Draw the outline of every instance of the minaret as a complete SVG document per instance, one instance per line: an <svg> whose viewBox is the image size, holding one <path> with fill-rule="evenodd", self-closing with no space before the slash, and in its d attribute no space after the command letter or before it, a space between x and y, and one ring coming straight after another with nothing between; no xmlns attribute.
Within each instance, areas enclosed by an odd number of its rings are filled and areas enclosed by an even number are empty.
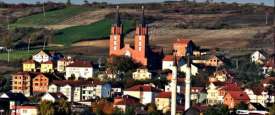
<svg viewBox="0 0 275 115"><path fill-rule="evenodd" d="M191 92L190 93L191 89L191 58L190 60L191 56L191 54L189 51L187 54L187 69L185 81L185 110L188 110L190 108Z"/></svg>
<svg viewBox="0 0 275 115"><path fill-rule="evenodd" d="M177 58L174 52L174 67L173 65L171 69L172 71L171 87L171 94L172 92L171 97L172 95L171 99L172 97L171 102L171 115L176 115L176 107L177 101L176 103L177 88L177 69L178 71L177 62Z"/></svg>
<svg viewBox="0 0 275 115"><path fill-rule="evenodd" d="M111 28L110 42L109 47L109 53L110 57L112 55L117 55L120 49L124 46L123 35L123 29L120 17L119 10L119 6L117 6L116 11L116 17L114 22Z"/></svg>

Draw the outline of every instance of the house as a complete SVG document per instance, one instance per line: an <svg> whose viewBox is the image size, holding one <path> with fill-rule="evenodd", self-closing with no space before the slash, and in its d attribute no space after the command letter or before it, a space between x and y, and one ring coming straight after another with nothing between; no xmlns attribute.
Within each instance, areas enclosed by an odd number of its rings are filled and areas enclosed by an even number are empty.
<svg viewBox="0 0 275 115"><path fill-rule="evenodd" d="M38 113L38 106L36 105L16 105L17 106L13 106L11 109L11 115L38 115L39 111Z"/></svg>
<svg viewBox="0 0 275 115"><path fill-rule="evenodd" d="M162 113L165 113L170 110L171 104L171 92L161 92L157 95L159 96L156 96L155 101L156 107L157 105L157 110L160 110L164 112Z"/></svg>
<svg viewBox="0 0 275 115"><path fill-rule="evenodd" d="M86 81L80 80L59 80L57 81L53 81L52 83L49 87L49 92L59 92L64 94L68 99L68 101L73 101L77 102L86 100L93 99L97 97L101 98L110 97L111 95L111 85L107 83L102 83L98 81L90 80L84 80Z"/></svg>
<svg viewBox="0 0 275 115"><path fill-rule="evenodd" d="M274 103L275 101L275 94L271 92L270 92L263 87L264 86L259 85L255 85L255 86L250 88L246 88L244 91L246 92L250 99L250 102L253 103L258 103L264 106L267 106L267 103Z"/></svg>
<svg viewBox="0 0 275 115"><path fill-rule="evenodd" d="M114 100L113 104L113 108L118 108L125 112L127 108L132 106L139 105L140 103L140 99L137 98L129 95L122 95L124 96L115 97Z"/></svg>
<svg viewBox="0 0 275 115"><path fill-rule="evenodd" d="M171 69L171 68L174 64L174 56L172 55L167 55L163 58L162 65L162 70Z"/></svg>
<svg viewBox="0 0 275 115"><path fill-rule="evenodd" d="M133 72L133 76L132 74L133 79L138 80L142 80L151 79L152 75L152 73L147 70L149 69L144 68L140 68L139 70L138 68L136 72Z"/></svg>
<svg viewBox="0 0 275 115"><path fill-rule="evenodd" d="M51 59L51 55L46 51L42 50L40 51L34 55L32 56L32 60L33 60L39 63L46 62L50 61Z"/></svg>
<svg viewBox="0 0 275 115"><path fill-rule="evenodd" d="M212 82L225 82L230 79L234 79L233 78L234 75L229 71L225 69L221 70L219 70L215 72L210 76L209 77L209 81Z"/></svg>
<svg viewBox="0 0 275 115"><path fill-rule="evenodd" d="M223 95L222 97L219 93L219 88L225 85L223 84L225 83L219 82L212 82L214 83L210 83L207 89L207 104L212 105L218 104L222 104L223 102Z"/></svg>
<svg viewBox="0 0 275 115"><path fill-rule="evenodd" d="M121 95L123 94L122 88L123 90L123 85L121 84L116 83L112 83L111 86L112 88L111 93L112 97L122 96Z"/></svg>
<svg viewBox="0 0 275 115"><path fill-rule="evenodd" d="M267 58L266 56L268 56L266 55L268 54L263 51L258 50L258 51L253 52L250 57L251 58L251 62L253 62L257 64L263 64L264 62Z"/></svg>
<svg viewBox="0 0 275 115"><path fill-rule="evenodd" d="M182 78L178 78L177 81L177 93L182 94L184 94L185 90L185 77L184 79ZM172 87L172 82L170 82L166 85L165 86L165 92L171 92L172 90L171 85ZM170 72L168 75L168 80L171 80L172 75Z"/></svg>
<svg viewBox="0 0 275 115"><path fill-rule="evenodd" d="M228 91L226 95L224 97L224 102L222 102L230 108L233 108L241 102L247 103L248 105L249 101L249 96L243 91Z"/></svg>
<svg viewBox="0 0 275 115"><path fill-rule="evenodd" d="M36 72L36 63L32 60L29 60L25 61L22 63L23 67L23 72Z"/></svg>
<svg viewBox="0 0 275 115"><path fill-rule="evenodd" d="M263 68L262 66L263 72L263 74L269 74L270 72L274 72L275 70L275 55L273 55L269 57L265 62Z"/></svg>
<svg viewBox="0 0 275 115"><path fill-rule="evenodd" d="M127 90L124 90L123 94L125 95L129 95L137 98L140 99L140 103L144 104L145 105L154 101L156 95L158 94L159 90L160 89L158 89L152 85L150 84L144 84L140 85L135 85L131 87L126 89Z"/></svg>
<svg viewBox="0 0 275 115"><path fill-rule="evenodd" d="M38 74L37 76L33 78L32 83L32 89L33 93L43 93L48 92L49 78L47 77L43 74Z"/></svg>
<svg viewBox="0 0 275 115"><path fill-rule="evenodd" d="M193 64L191 64L191 75L196 76L198 73L198 67ZM187 73L186 72L188 71L187 66L187 64L184 64L184 65L180 67L180 71L183 72Z"/></svg>
<svg viewBox="0 0 275 115"><path fill-rule="evenodd" d="M57 71L63 73L65 72L65 67L71 64L72 62L73 64L73 61L71 57L65 57L67 58L62 58L57 61Z"/></svg>
<svg viewBox="0 0 275 115"><path fill-rule="evenodd" d="M0 95L0 99L3 100L8 101L10 109L14 108L14 106L20 105L25 103L29 103L29 99L28 98L24 96L25 95L21 93L17 93L7 92L8 93L4 93Z"/></svg>
<svg viewBox="0 0 275 115"><path fill-rule="evenodd" d="M26 97L27 95L27 97L31 95L32 93L31 84L32 86L31 80L32 82L32 77L30 73L24 72L19 72L17 73L12 75L11 91L14 93L23 93Z"/></svg>
<svg viewBox="0 0 275 115"><path fill-rule="evenodd" d="M92 64L88 61L74 61L73 63L67 66L66 66L65 70L66 72L65 77L67 80L71 77L75 77L76 81L77 80L80 78L89 79L87 78L92 78L93 76L93 68Z"/></svg>
<svg viewBox="0 0 275 115"><path fill-rule="evenodd" d="M50 73L54 72L54 65L52 61L48 61L46 62L42 62L40 66L40 72L43 73Z"/></svg>
<svg viewBox="0 0 275 115"><path fill-rule="evenodd" d="M195 102L196 103L202 103L207 100L207 93L205 88L203 87L191 87L191 100Z"/></svg>
<svg viewBox="0 0 275 115"><path fill-rule="evenodd" d="M177 39L177 40L173 45L173 50L177 51L176 52L176 56L181 57L186 56L187 51L188 49L186 48L190 47L192 51L192 53L195 48L196 47L192 40L184 39Z"/></svg>
<svg viewBox="0 0 275 115"><path fill-rule="evenodd" d="M58 92L56 93L47 93L49 92L45 93L41 98L41 101L49 101L54 103L55 102L59 100L67 100L68 98L63 94Z"/></svg>
<svg viewBox="0 0 275 115"><path fill-rule="evenodd" d="M224 66L224 60L223 62L224 58L225 57L214 55L209 55L211 56L207 57L208 58L205 62L204 64L207 66L218 67L222 66L223 64Z"/></svg>

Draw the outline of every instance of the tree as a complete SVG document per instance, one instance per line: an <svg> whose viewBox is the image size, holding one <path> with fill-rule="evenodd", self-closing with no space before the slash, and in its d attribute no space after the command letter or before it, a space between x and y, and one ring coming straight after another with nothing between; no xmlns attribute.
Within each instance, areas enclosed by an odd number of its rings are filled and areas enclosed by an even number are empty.
<svg viewBox="0 0 275 115"><path fill-rule="evenodd" d="M54 115L55 109L54 108L54 104L52 102L48 101L42 101L39 107L39 111L40 115Z"/></svg>
<svg viewBox="0 0 275 115"><path fill-rule="evenodd" d="M247 110L248 108L248 104L244 103L246 102L241 101L236 107L236 109L241 110Z"/></svg>
<svg viewBox="0 0 275 115"><path fill-rule="evenodd" d="M132 58L124 56L121 56L117 57L112 57L109 61L108 68L110 68L113 73L126 73L130 71L134 70L141 66L141 64L137 63L133 60L132 59Z"/></svg>
<svg viewBox="0 0 275 115"><path fill-rule="evenodd" d="M229 115L230 112L227 106L225 105L215 105L213 106L209 106L205 112L203 113L206 115Z"/></svg>
<svg viewBox="0 0 275 115"><path fill-rule="evenodd" d="M57 100L56 107L57 108L56 111L57 109L56 113L59 114L65 115L69 115L71 111L70 109L70 105L66 100L62 99L58 101Z"/></svg>
<svg viewBox="0 0 275 115"><path fill-rule="evenodd" d="M270 115L275 115L275 104L274 104L270 107L269 108Z"/></svg>
<svg viewBox="0 0 275 115"><path fill-rule="evenodd" d="M12 46L12 33L10 32L6 32L5 36L4 34L2 41L3 39L3 43L6 48L11 48Z"/></svg>

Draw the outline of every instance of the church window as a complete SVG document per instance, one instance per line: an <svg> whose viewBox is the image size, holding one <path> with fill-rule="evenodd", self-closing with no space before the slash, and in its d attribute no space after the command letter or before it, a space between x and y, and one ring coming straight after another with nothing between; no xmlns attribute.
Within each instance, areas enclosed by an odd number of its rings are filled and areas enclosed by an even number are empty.
<svg viewBox="0 0 275 115"><path fill-rule="evenodd" d="M114 50L117 50L117 47L115 45Z"/></svg>
<svg viewBox="0 0 275 115"><path fill-rule="evenodd" d="M141 49L143 48L139 47L139 51L141 51Z"/></svg>

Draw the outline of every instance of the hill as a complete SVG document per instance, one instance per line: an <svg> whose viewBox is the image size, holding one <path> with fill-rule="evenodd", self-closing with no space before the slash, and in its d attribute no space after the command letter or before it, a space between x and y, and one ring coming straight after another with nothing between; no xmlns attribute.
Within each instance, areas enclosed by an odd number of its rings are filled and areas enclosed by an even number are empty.
<svg viewBox="0 0 275 115"><path fill-rule="evenodd" d="M75 42L86 40L91 40L108 38L110 32L111 26L111 25L113 21L109 19L104 19L94 23L88 25L78 26L76 26L58 30L53 40L53 43L56 44L63 44L64 46L68 46ZM134 28L134 21L130 20L124 20L123 23L124 30L123 31L125 35L127 33Z"/></svg>
<svg viewBox="0 0 275 115"><path fill-rule="evenodd" d="M62 22L68 19L81 13L93 10L92 8L86 7L76 6L72 6L67 8L56 10L46 12L45 15L45 17L43 13L41 13L37 14L21 18L20 18L14 23L10 26L17 27L43 27L49 25L54 25Z"/></svg>

